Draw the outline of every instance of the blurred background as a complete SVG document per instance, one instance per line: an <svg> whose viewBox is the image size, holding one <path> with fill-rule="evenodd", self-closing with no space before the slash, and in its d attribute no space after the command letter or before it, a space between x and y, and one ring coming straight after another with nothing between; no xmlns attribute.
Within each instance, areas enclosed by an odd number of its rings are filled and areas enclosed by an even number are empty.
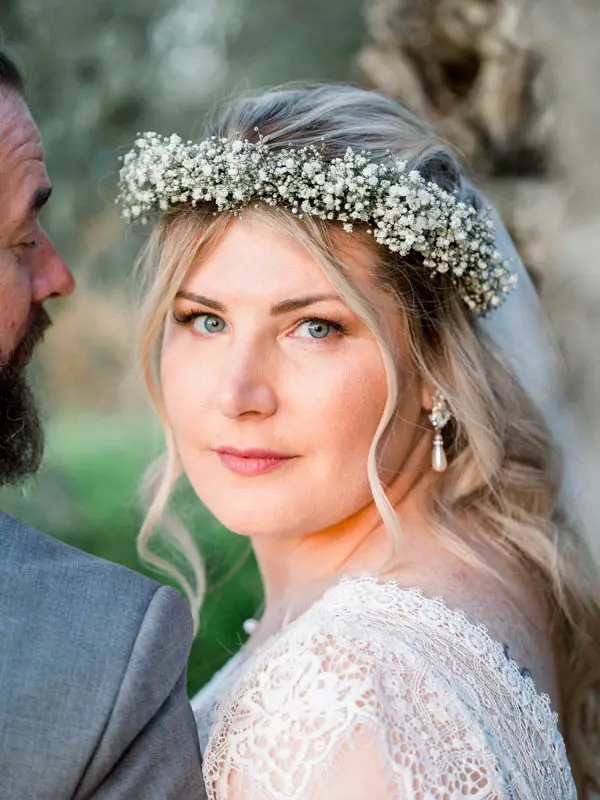
<svg viewBox="0 0 600 800"><path fill-rule="evenodd" d="M161 439L132 362L136 309L130 270L147 232L124 228L114 204L118 160L140 130L176 131L186 138L200 134L205 113L235 92L298 80L341 80L374 87L400 99L433 122L502 213L539 288L565 358L561 388L583 431L577 450L581 478L576 488L575 509L595 552L600 554L599 512L600 428L595 415L600 398L600 177L600 95L595 88L600 71L600 4L593 0L244 0L0 0L2 40L27 75L27 98L43 136L55 193L42 221L76 275L79 289L72 298L51 308L55 323L32 369L47 414L48 442L44 468L23 489L2 492L0 506L26 521L87 551L147 573L136 554L135 537L142 516L136 490L144 469L161 450ZM247 542L223 529L182 485L174 502L193 531L207 563L209 591L189 668L189 691L194 693L244 641L242 622L257 612L261 601L260 583Z"/></svg>

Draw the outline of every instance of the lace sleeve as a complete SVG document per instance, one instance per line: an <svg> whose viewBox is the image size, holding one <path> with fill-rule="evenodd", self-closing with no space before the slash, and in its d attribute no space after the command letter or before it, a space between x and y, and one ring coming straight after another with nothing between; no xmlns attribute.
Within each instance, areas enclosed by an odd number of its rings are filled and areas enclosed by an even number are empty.
<svg viewBox="0 0 600 800"><path fill-rule="evenodd" d="M314 800L326 797L330 800L384 800L463 797L489 800L503 797L502 772L479 719L437 669L410 646L390 648L384 640L370 636L368 643L330 625L322 632L296 630L294 637L284 637L242 678L220 708L205 756L204 773L210 798L257 800Z"/></svg>

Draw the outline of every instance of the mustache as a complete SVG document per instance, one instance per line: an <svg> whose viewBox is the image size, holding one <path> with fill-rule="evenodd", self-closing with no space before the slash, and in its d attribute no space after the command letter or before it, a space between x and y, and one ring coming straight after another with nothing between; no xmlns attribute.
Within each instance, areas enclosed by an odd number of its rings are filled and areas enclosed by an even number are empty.
<svg viewBox="0 0 600 800"><path fill-rule="evenodd" d="M14 371L21 371L29 362L37 345L42 341L46 332L52 325L52 321L49 315L43 306L39 306L36 310L28 328L21 340L13 352L8 362L7 366Z"/></svg>

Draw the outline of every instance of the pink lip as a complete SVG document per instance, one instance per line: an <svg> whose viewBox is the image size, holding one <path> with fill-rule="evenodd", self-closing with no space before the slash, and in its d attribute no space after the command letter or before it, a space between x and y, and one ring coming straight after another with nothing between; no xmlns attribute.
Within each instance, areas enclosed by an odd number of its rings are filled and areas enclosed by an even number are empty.
<svg viewBox="0 0 600 800"><path fill-rule="evenodd" d="M231 471L237 474L251 476L266 473L278 468L293 457L266 450L253 450L239 451L232 447L223 447L216 450L222 464Z"/></svg>

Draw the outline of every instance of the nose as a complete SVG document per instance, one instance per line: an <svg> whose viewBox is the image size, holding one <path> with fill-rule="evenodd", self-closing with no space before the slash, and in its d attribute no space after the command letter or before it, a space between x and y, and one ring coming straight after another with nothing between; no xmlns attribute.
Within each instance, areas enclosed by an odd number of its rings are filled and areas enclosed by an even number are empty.
<svg viewBox="0 0 600 800"><path fill-rule="evenodd" d="M38 245L33 258L33 267L31 271L32 301L36 303L41 303L48 299L63 297L70 295L75 289L75 278L53 245L46 233L42 229L38 241Z"/></svg>
<svg viewBox="0 0 600 800"><path fill-rule="evenodd" d="M276 394L266 373L266 359L259 353L252 353L247 348L243 352L231 353L217 389L216 404L223 415L234 420L247 415L271 416L277 408L277 399Z"/></svg>

